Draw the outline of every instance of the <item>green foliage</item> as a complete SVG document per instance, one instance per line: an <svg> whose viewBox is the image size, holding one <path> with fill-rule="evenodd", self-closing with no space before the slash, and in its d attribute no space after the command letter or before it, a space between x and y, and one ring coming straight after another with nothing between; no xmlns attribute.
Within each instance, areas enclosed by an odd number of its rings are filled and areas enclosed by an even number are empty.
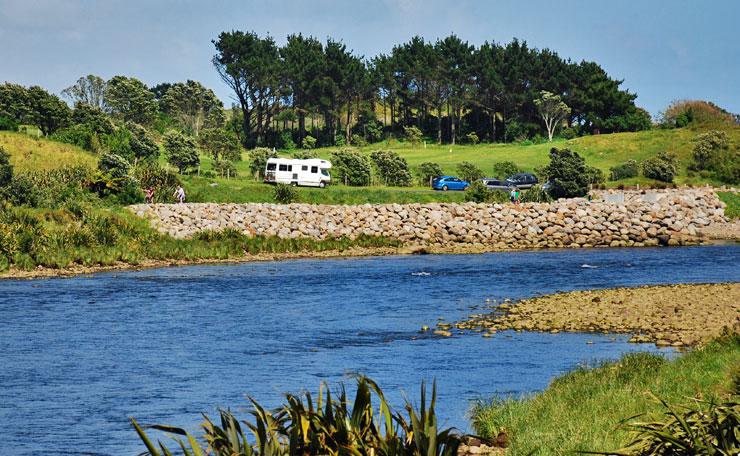
<svg viewBox="0 0 740 456"><path fill-rule="evenodd" d="M238 173L236 167L232 161L228 160L217 160L212 161L213 170L222 177L232 178L237 177Z"/></svg>
<svg viewBox="0 0 740 456"><path fill-rule="evenodd" d="M189 80L184 83L176 83L169 86L160 99L160 106L162 111L177 122L179 126L192 135L198 137L203 128L213 129L222 127L225 121L225 116L223 110L223 104L211 89L207 88L197 81Z"/></svg>
<svg viewBox="0 0 740 456"><path fill-rule="evenodd" d="M39 128L44 135L49 135L69 124L70 109L61 99L38 86L32 86L28 88L15 84L5 83L0 85L0 117L13 120L9 124L18 126L22 124L33 125Z"/></svg>
<svg viewBox="0 0 740 456"><path fill-rule="evenodd" d="M5 187L9 185L13 178L13 167L10 161L10 155L6 152L2 146L0 146L0 188Z"/></svg>
<svg viewBox="0 0 740 456"><path fill-rule="evenodd" d="M309 159L318 158L318 156L317 152L308 150L296 150L292 152L291 156L295 159Z"/></svg>
<svg viewBox="0 0 740 456"><path fill-rule="evenodd" d="M589 184L599 184L604 183L606 179L604 173L598 168L590 166L586 166L586 173Z"/></svg>
<svg viewBox="0 0 740 456"><path fill-rule="evenodd" d="M673 182L674 178L678 172L678 161L675 155L664 152L660 152L654 157L644 160L642 164L643 174L645 177L665 182Z"/></svg>
<svg viewBox="0 0 740 456"><path fill-rule="evenodd" d="M164 147L166 154L168 163L176 167L181 175L189 169L199 166L200 162L200 158L197 152L195 141L190 137L174 131L166 134L164 140Z"/></svg>
<svg viewBox="0 0 740 456"><path fill-rule="evenodd" d="M610 168L610 180L613 181L630 178L636 177L638 176L640 167L637 161L631 159L626 162L619 165L614 166Z"/></svg>
<svg viewBox="0 0 740 456"><path fill-rule="evenodd" d="M541 184L536 184L529 189L524 191L523 192L520 198L520 202L525 203L533 202L534 203L547 203L552 202L553 198L548 192L543 189Z"/></svg>
<svg viewBox="0 0 740 456"><path fill-rule="evenodd" d="M465 201L481 203L503 203L509 201L509 197L508 193L500 190L490 190L483 182L476 180L469 186L465 192Z"/></svg>
<svg viewBox="0 0 740 456"><path fill-rule="evenodd" d="M296 145L294 141L292 135L292 131L286 130L280 133L280 143L279 145L281 149L288 150L292 150L296 148Z"/></svg>
<svg viewBox="0 0 740 456"><path fill-rule="evenodd" d="M140 183L141 187L145 189L150 187L154 189L154 194L153 196L154 202L161 203L168 202L178 187L182 185L178 176L162 167L156 162L150 162L136 167L133 171L133 177Z"/></svg>
<svg viewBox="0 0 740 456"><path fill-rule="evenodd" d="M274 199L276 203L283 204L288 204L292 203L297 202L299 197L297 189L293 186L288 184L278 183L274 187Z"/></svg>
<svg viewBox="0 0 740 456"><path fill-rule="evenodd" d="M735 192L717 192L718 197L726 204L724 211L726 217L730 218L731 220L740 218L740 194Z"/></svg>
<svg viewBox="0 0 740 456"><path fill-rule="evenodd" d="M625 447L617 451L603 454L627 454L643 456L656 456L668 454L678 456L701 455L731 455L740 453L740 403L737 399L718 404L713 401L694 400L691 404L679 407L673 406L653 395L654 399L662 405L665 410L664 416L660 420L639 422L634 421L637 417L632 419L626 425L635 436L635 440ZM740 390L736 389L735 396L740 395Z"/></svg>
<svg viewBox="0 0 740 456"><path fill-rule="evenodd" d="M217 456L340 455L455 456L462 441L462 435L452 428L439 431L436 410L436 383L432 387L431 398L427 403L426 388L422 382L420 403L418 409L407 402L405 407L407 418L391 408L378 384L365 377L358 376L355 397L351 403L343 385L334 395L323 382L316 397L307 392L300 395L286 394L286 403L275 411L267 411L251 397L251 421L242 422L253 435L253 443L247 438L240 423L230 411L219 410L219 426L206 416L203 426L204 445L186 431L172 426L154 425L148 428L179 436L174 439L188 454L205 454L208 448ZM152 456L172 454L161 441L152 442L143 427L130 418L135 431ZM377 401L377 407L372 404Z"/></svg>
<svg viewBox="0 0 740 456"><path fill-rule="evenodd" d="M17 131L19 126L18 121L12 118L0 116L0 131Z"/></svg>
<svg viewBox="0 0 740 456"><path fill-rule="evenodd" d="M472 412L473 428L485 438L495 438L503 428L507 431L510 444L506 454L513 456L536 454L564 454L582 452L604 451L610 454L642 454L638 453L614 453L614 449L628 445L634 438L621 423L630 417L641 416L643 421L666 421L665 408L653 401L647 400L645 392L650 392L669 402L684 402L689 397L701 397L704 401L719 403L728 401L727 392L733 391L733 379L740 361L740 338L730 336L667 360L661 355L646 353L627 354L617 361L581 368L555 379L547 389L540 393L520 398L500 398L478 404ZM674 454L667 447L663 455ZM693 454L712 454L698 451Z"/></svg>
<svg viewBox="0 0 740 456"><path fill-rule="evenodd" d="M159 147L146 128L138 124L131 122L127 122L126 127L130 133L129 142L129 146L134 158L134 161L138 162L140 160L155 160L159 155Z"/></svg>
<svg viewBox="0 0 740 456"><path fill-rule="evenodd" d="M463 161L457 165L456 170L460 178L466 181L471 183L480 179L485 176L484 172L474 164L467 161Z"/></svg>
<svg viewBox="0 0 740 456"><path fill-rule="evenodd" d="M149 125L155 120L158 109L157 102L154 95L143 82L135 78L131 78L123 76L115 76L107 82L107 87L105 93L105 103L114 115L125 121L129 121L144 125Z"/></svg>
<svg viewBox="0 0 740 456"><path fill-rule="evenodd" d="M498 162L493 164L493 176L500 179L505 179L515 174L522 172L523 170L517 166L514 162L508 161L504 161L502 162Z"/></svg>
<svg viewBox="0 0 740 456"><path fill-rule="evenodd" d="M555 129L559 127L563 120L569 116L571 112L571 108L563 102L560 96L544 90L542 90L539 97L533 101L546 125L549 140L552 141Z"/></svg>
<svg viewBox="0 0 740 456"><path fill-rule="evenodd" d="M404 126L404 135L406 140L415 146L421 142L423 134L419 128L415 126Z"/></svg>
<svg viewBox="0 0 740 456"><path fill-rule="evenodd" d="M263 148L256 148L249 152L249 157L250 161L249 168L252 175L257 176L261 180L264 176L266 165L269 158L275 158L278 156L276 152L268 148Z"/></svg>
<svg viewBox="0 0 740 456"><path fill-rule="evenodd" d="M385 150L379 150L371 153L370 157L376 167L379 176L387 186L411 186L412 182L412 178L409 169L408 164L405 159L399 156L396 152Z"/></svg>
<svg viewBox="0 0 740 456"><path fill-rule="evenodd" d="M51 139L68 144L72 144L85 150L92 151L93 149L93 136L97 136L95 134L89 126L84 124L76 124L56 131L51 137Z"/></svg>
<svg viewBox="0 0 740 456"><path fill-rule="evenodd" d="M443 175L442 169L437 163L429 162L424 162L419 164L416 170L416 172L419 182L422 186L426 186L430 185L430 181L434 178Z"/></svg>
<svg viewBox="0 0 740 456"><path fill-rule="evenodd" d="M82 166L67 166L47 171L26 172L14 175L11 181L0 193L3 193L2 197L12 204L33 207L58 207L70 200L77 199L81 200L93 198L85 189L92 177L92 172L89 168Z"/></svg>
<svg viewBox="0 0 740 456"><path fill-rule="evenodd" d="M100 156L98 167L100 171L109 175L113 178L123 178L128 176L131 170L131 165L125 158L115 154L109 153L105 153Z"/></svg>
<svg viewBox="0 0 740 456"><path fill-rule="evenodd" d="M332 170L338 181L350 186L366 186L370 184L372 166L369 158L358 151L351 149L343 149L338 151L332 152L331 156Z"/></svg>
<svg viewBox="0 0 740 456"><path fill-rule="evenodd" d="M305 149L312 149L316 147L317 141L313 136L307 135L307 136L303 138L302 144L302 148Z"/></svg>
<svg viewBox="0 0 740 456"><path fill-rule="evenodd" d="M202 130L198 138L198 141L202 149L208 152L214 160L220 160L237 161L241 160L241 156L242 148L236 135L233 131L225 129L220 128L216 129L208 129Z"/></svg>
<svg viewBox="0 0 740 456"><path fill-rule="evenodd" d="M89 74L78 79L75 84L63 90L62 95L72 101L75 106L75 111L80 106L85 106L102 111L105 107L105 94L107 87L107 82L100 77L95 75ZM75 122L79 122L77 119Z"/></svg>
<svg viewBox="0 0 740 456"><path fill-rule="evenodd" d="M723 131L711 130L696 137L694 141L695 143L692 152L693 163L692 167L697 170L710 169L714 163L716 155L723 150L728 149L728 135Z"/></svg>
<svg viewBox="0 0 740 456"><path fill-rule="evenodd" d="M468 143L474 145L479 143L480 142L480 138L478 136L475 132L470 132L472 133L468 133L465 137Z"/></svg>
<svg viewBox="0 0 740 456"><path fill-rule="evenodd" d="M551 180L552 184L549 190L550 194L555 198L566 198L581 197L587 195L590 177L585 161L579 154L568 149L559 150L553 147L550 151L550 161L543 171L547 179Z"/></svg>
<svg viewBox="0 0 740 456"><path fill-rule="evenodd" d="M368 145L368 141L362 136L358 134L352 134L351 139L350 143L354 146L359 147L364 147Z"/></svg>

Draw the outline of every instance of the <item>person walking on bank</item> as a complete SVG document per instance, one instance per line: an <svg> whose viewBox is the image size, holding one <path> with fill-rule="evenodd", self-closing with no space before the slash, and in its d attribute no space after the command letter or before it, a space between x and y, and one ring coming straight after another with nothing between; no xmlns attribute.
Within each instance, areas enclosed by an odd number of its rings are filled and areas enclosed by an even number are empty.
<svg viewBox="0 0 740 456"><path fill-rule="evenodd" d="M511 203L517 203L518 199L518 188L516 187L512 187L510 194L510 199Z"/></svg>
<svg viewBox="0 0 740 456"><path fill-rule="evenodd" d="M175 192L174 195L178 200L179 203L184 203L186 195L184 190L182 186L179 186Z"/></svg>
<svg viewBox="0 0 740 456"><path fill-rule="evenodd" d="M153 202L154 189L151 185L146 189L145 193L145 197L147 205L148 204L152 204Z"/></svg>

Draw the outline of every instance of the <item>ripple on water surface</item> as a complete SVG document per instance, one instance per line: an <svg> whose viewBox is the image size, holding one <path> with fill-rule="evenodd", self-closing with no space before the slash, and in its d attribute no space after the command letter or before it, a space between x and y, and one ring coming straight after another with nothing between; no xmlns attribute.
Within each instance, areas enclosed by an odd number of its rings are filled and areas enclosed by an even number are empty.
<svg viewBox="0 0 740 456"><path fill-rule="evenodd" d="M5 430L3 454L136 454L143 450L126 419L133 415L142 422L161 422L196 429L201 411L212 413L217 406L246 407L245 393L270 406L277 405L285 391L315 390L322 379L334 384L353 372L364 372L377 380L395 405L403 404L403 392L415 400L421 380L437 379L442 423L466 429L469 401L498 394L519 394L543 389L552 378L584 362L615 358L629 350L656 350L651 346L629 345L624 336L501 332L489 340L474 334L445 339L417 333L423 325L434 325L440 316L448 323L480 311L487 299L499 301L567 290L666 283L740 281L740 247L734 246L667 249L603 249L461 255L308 260L192 267L98 274L78 278L0 281L0 421L14 424Z"/></svg>

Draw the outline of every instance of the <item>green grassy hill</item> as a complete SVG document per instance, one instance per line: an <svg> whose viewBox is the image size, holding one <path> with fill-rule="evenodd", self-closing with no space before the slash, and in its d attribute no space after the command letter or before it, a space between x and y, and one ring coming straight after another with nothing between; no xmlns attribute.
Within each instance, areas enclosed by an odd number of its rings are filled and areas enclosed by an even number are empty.
<svg viewBox="0 0 740 456"><path fill-rule="evenodd" d="M473 162L487 174L491 177L493 164L502 161L514 161L519 167L531 171L548 163L548 153L551 147L570 148L585 157L587 164L599 168L608 176L609 168L630 159L641 161L663 151L677 153L682 170L675 180L679 184L719 184L710 179L688 176L687 167L691 162L692 140L705 130L694 128L683 128L591 136L531 145L509 144L447 145L426 144L416 145L392 140L373 144L360 149L367 152L379 149L391 149L405 157L412 169L421 163L429 161L438 163L446 174L456 174L456 165L463 161ZM0 145L11 154L11 160L17 172L48 169L68 164L80 164L95 165L97 157L76 147L18 133L0 132ZM400 203L442 201L462 201L462 192L434 192L425 187L393 188L378 186L360 188L335 185L325 190L305 188L299 189L301 202L334 204L395 202ZM240 177L231 179L185 176L183 180L190 201L229 202L251 202L272 201L272 187L256 181L250 176L248 155L245 151L242 161L235 164ZM740 127L725 127L734 148L740 146ZM619 185L650 184L651 180L640 177L606 184L613 186ZM316 149L317 156L328 159L336 147ZM212 170L211 160L203 155L201 171ZM279 154L288 158L291 154L286 151Z"/></svg>
<svg viewBox="0 0 740 456"><path fill-rule="evenodd" d="M75 146L61 143L41 138L38 139L25 134L5 131L0 131L0 147L10 154L15 172L39 171L52 169L67 165L86 165L92 167L96 166L97 157Z"/></svg>

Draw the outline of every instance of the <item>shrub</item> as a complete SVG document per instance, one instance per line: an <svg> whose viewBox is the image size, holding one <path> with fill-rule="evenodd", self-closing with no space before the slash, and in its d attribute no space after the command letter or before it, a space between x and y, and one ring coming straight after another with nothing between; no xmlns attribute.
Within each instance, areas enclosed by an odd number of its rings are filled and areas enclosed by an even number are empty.
<svg viewBox="0 0 740 456"><path fill-rule="evenodd" d="M318 154L314 151L306 150L296 150L291 153L291 156L295 159L308 159L317 158Z"/></svg>
<svg viewBox="0 0 740 456"><path fill-rule="evenodd" d="M588 191L589 181L589 175L585 164L585 160L576 152L566 149L559 150L553 147L550 151L550 162L543 170L543 174L552 181L550 193L554 198L564 198L581 197L586 195Z"/></svg>
<svg viewBox="0 0 740 456"><path fill-rule="evenodd" d="M164 146L167 156L168 163L176 167L181 175L189 169L199 166L200 160L196 147L195 141L190 137L174 131L166 134L164 140Z"/></svg>
<svg viewBox="0 0 740 456"><path fill-rule="evenodd" d="M418 127L414 126L407 126L409 127L404 127L404 131L405 139L414 145L418 145L422 139L422 132Z"/></svg>
<svg viewBox="0 0 740 456"><path fill-rule="evenodd" d="M409 170L407 161L395 152L391 151L378 150L371 153L370 157L376 168L380 177L387 186L410 186L412 182L411 174Z"/></svg>
<svg viewBox="0 0 740 456"><path fill-rule="evenodd" d="M508 161L504 161L502 162L498 162L493 165L493 175L500 179L505 179L515 174L522 172L522 171L514 162Z"/></svg>
<svg viewBox="0 0 740 456"><path fill-rule="evenodd" d="M317 141L313 136L309 135L308 135L303 139L302 144L302 148L307 149L312 149L316 147Z"/></svg>
<svg viewBox="0 0 740 456"><path fill-rule="evenodd" d="M335 135L334 140L334 144L339 147L342 147L346 145L345 136L340 134L339 135Z"/></svg>
<svg viewBox="0 0 740 456"><path fill-rule="evenodd" d="M13 177L6 187L0 190L1 196L15 206L20 206L37 207L41 198L40 193L29 176L24 174L20 174Z"/></svg>
<svg viewBox="0 0 740 456"><path fill-rule="evenodd" d="M201 148L208 152L214 160L220 160L237 161L241 160L241 155L242 147L235 133L231 130L220 128L212 128L201 131L198 140Z"/></svg>
<svg viewBox="0 0 740 456"><path fill-rule="evenodd" d="M457 165L456 169L458 174L460 178L467 181L471 183L485 176L484 175L483 171L473 164L467 161L463 161Z"/></svg>
<svg viewBox="0 0 740 456"><path fill-rule="evenodd" d="M13 177L13 167L10 161L10 156L0 145L0 188L5 187L9 185Z"/></svg>
<svg viewBox="0 0 740 456"><path fill-rule="evenodd" d="M92 139L95 134L90 127L84 124L77 124L66 128L55 131L55 133L51 135L50 139L67 144L72 144L85 150L92 151Z"/></svg>
<svg viewBox="0 0 740 456"><path fill-rule="evenodd" d="M718 154L723 150L728 149L728 136L724 131L712 130L698 136L694 140L695 143L692 152L693 162L692 169L697 170L711 169L717 163L716 159Z"/></svg>
<svg viewBox="0 0 740 456"><path fill-rule="evenodd" d="M8 117L0 116L0 130L5 131L18 131L19 123L15 119Z"/></svg>
<svg viewBox="0 0 740 456"><path fill-rule="evenodd" d="M520 202L525 202L546 203L551 202L553 199L549 193L543 189L541 184L536 184L529 189L523 192L520 198Z"/></svg>
<svg viewBox="0 0 740 456"><path fill-rule="evenodd" d="M214 172L223 177L237 177L237 171L236 167L232 161L228 160L220 160L218 159L213 161L212 165Z"/></svg>
<svg viewBox="0 0 740 456"><path fill-rule="evenodd" d="M714 177L722 182L733 185L740 184L740 150L736 149L732 150L722 150L716 153L714 163L712 166Z"/></svg>
<svg viewBox="0 0 740 456"><path fill-rule="evenodd" d="M472 133L468 133L465 137L468 143L473 145L477 144L481 141L480 140L478 136L475 132L470 132Z"/></svg>
<svg viewBox="0 0 740 456"><path fill-rule="evenodd" d="M122 178L128 176L131 169L131 165L124 157L111 153L105 153L100 156L98 164L98 169L102 172L107 174L114 178Z"/></svg>
<svg viewBox="0 0 740 456"><path fill-rule="evenodd" d="M665 182L673 182L673 180L678 171L678 161L675 155L664 152L660 152L654 157L644 160L642 164L643 174L645 177Z"/></svg>
<svg viewBox="0 0 740 456"><path fill-rule="evenodd" d="M371 172L372 166L369 158L358 151L350 149L342 149L331 154L331 158L334 174L338 177L339 181L351 186L365 186L370 184Z"/></svg>
<svg viewBox="0 0 740 456"><path fill-rule="evenodd" d="M288 184L277 183L274 188L273 198L276 202L282 204L289 204L297 201L299 196L296 188Z"/></svg>
<svg viewBox="0 0 740 456"><path fill-rule="evenodd" d="M372 143L378 142L382 140L383 136L383 126L378 122L373 120L368 122L365 126L365 131L367 136L367 140Z"/></svg>
<svg viewBox="0 0 740 456"><path fill-rule="evenodd" d="M572 127L565 127L561 132L560 136L565 139L573 139L577 137L577 131Z"/></svg>
<svg viewBox="0 0 740 456"><path fill-rule="evenodd" d="M588 180L589 184L600 184L605 182L605 176L603 172L598 168L590 166L586 166L586 173Z"/></svg>
<svg viewBox="0 0 740 456"><path fill-rule="evenodd" d="M483 182L475 180L467 189L464 197L465 201L481 203L500 203L509 201L509 196L507 192L499 190L490 190Z"/></svg>
<svg viewBox="0 0 740 456"><path fill-rule="evenodd" d="M279 157L275 151L268 148L258 147L249 152L250 166L250 172L259 179L264 178L264 174L267 162L269 158L274 158Z"/></svg>
<svg viewBox="0 0 740 456"><path fill-rule="evenodd" d="M134 177L138 180L142 188L147 188L151 187L155 190L154 197L154 202L168 202L169 198L181 184L178 176L170 171L162 167L156 162L151 162L144 165L136 167L133 172Z"/></svg>
<svg viewBox="0 0 740 456"><path fill-rule="evenodd" d="M631 159L626 162L615 166L610 168L610 180L614 181L622 179L637 177L639 173L639 164L634 160Z"/></svg>
<svg viewBox="0 0 740 456"><path fill-rule="evenodd" d="M416 172L421 185L430 185L430 181L434 178L442 175L442 170L440 166L436 163L430 162L424 162L417 166Z"/></svg>
<svg viewBox="0 0 740 456"><path fill-rule="evenodd" d="M296 148L296 145L294 141L292 136L292 132L288 130L285 130L280 133L280 140L279 144L282 149L288 150L292 150Z"/></svg>
<svg viewBox="0 0 740 456"><path fill-rule="evenodd" d="M368 145L368 143L366 139L361 135L357 134L352 134L351 137L351 144L357 147L364 147Z"/></svg>
<svg viewBox="0 0 740 456"><path fill-rule="evenodd" d="M134 157L134 161L136 162L140 160L153 160L158 158L160 151L156 142L147 129L140 125L132 122L127 122L126 127L130 133L129 141L129 145Z"/></svg>

